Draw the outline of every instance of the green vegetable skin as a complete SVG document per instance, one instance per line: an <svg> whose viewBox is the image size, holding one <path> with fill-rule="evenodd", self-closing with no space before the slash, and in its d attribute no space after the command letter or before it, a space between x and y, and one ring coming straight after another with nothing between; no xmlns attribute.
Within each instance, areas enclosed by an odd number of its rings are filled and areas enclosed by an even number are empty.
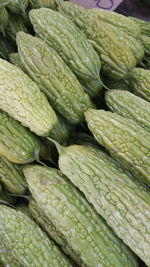
<svg viewBox="0 0 150 267"><path fill-rule="evenodd" d="M136 65L136 61L130 49L122 44L119 39L117 34L109 28L109 24L103 21L98 21L95 16L90 13L90 11L87 11L82 7L70 2L63 2L59 8L61 13L62 13L69 17L79 28L87 37L89 41L93 46L99 55L102 63L102 72L109 77L116 79L121 79L128 75L135 66Z"/></svg>
<svg viewBox="0 0 150 267"><path fill-rule="evenodd" d="M79 78L85 81L96 79L100 80L99 74L101 65L97 54L94 50L92 46L88 41L84 34L74 25L75 24L64 15L49 9L41 8L42 9L31 10L29 14L31 22L33 26L35 31L38 35L40 37L57 51L65 62Z"/></svg>
<svg viewBox="0 0 150 267"><path fill-rule="evenodd" d="M141 68L134 68L132 71L132 78L127 79L126 82L128 86L129 86L131 91L138 96L139 96L146 100L150 102L150 70L148 70Z"/></svg>
<svg viewBox="0 0 150 267"><path fill-rule="evenodd" d="M54 112L45 96L40 90L36 83L31 80L22 70L8 62L4 60L0 59L0 103L1 109L7 112L11 116L22 123L24 126L29 127L31 131L32 131L38 135L43 136L48 136L50 131L57 122L57 118L55 112Z"/></svg>
<svg viewBox="0 0 150 267"><path fill-rule="evenodd" d="M55 7L55 0L29 0L29 1L31 8L35 9L36 8L42 8L40 7L50 8L54 9Z"/></svg>
<svg viewBox="0 0 150 267"><path fill-rule="evenodd" d="M46 231L50 238L51 238L60 246L64 253L70 256L78 265L79 266L84 266L80 258L76 254L70 246L65 239L65 238L63 235L56 227L51 221L51 220L47 218L43 211L40 208L36 202L32 197L29 201L29 209L30 213L37 223Z"/></svg>
<svg viewBox="0 0 150 267"><path fill-rule="evenodd" d="M9 2L7 6L10 11L15 14L25 13L26 11L27 6L28 8L28 0L11 0L10 3Z"/></svg>
<svg viewBox="0 0 150 267"><path fill-rule="evenodd" d="M6 6L11 0L0 0L0 8L2 8Z"/></svg>
<svg viewBox="0 0 150 267"><path fill-rule="evenodd" d="M142 35L141 39L142 41L143 46L145 51L146 59L147 57L150 58L150 36Z"/></svg>
<svg viewBox="0 0 150 267"><path fill-rule="evenodd" d="M105 219L108 224L123 241L150 267L150 256L149 252L150 242L150 226L149 222L150 218L150 191L136 181L130 174L126 172L112 159L104 152L96 148L74 145L67 147L59 148L59 167L64 174L82 191L87 199L94 207L97 212Z"/></svg>
<svg viewBox="0 0 150 267"><path fill-rule="evenodd" d="M6 266L16 267L21 266L42 267L40 266L50 267L71 266L68 260L65 256L60 250L47 236L40 228L37 224L26 215L9 207L0 204L0 222L1 220L0 229L0 235L1 245L0 256L2 263Z"/></svg>
<svg viewBox="0 0 150 267"><path fill-rule="evenodd" d="M116 235L114 235L110 228L106 224L101 217L97 215L93 208L82 195L59 170L46 167L27 165L23 170L32 195L40 207L49 219L54 223L58 230L60 230L68 242L71 246L81 258L86 265L90 267L103 266L137 266L136 260L132 253Z"/></svg>
<svg viewBox="0 0 150 267"><path fill-rule="evenodd" d="M24 70L23 65L21 61L18 53L10 53L9 56L9 61L13 64L17 66L23 70L25 73L25 68Z"/></svg>
<svg viewBox="0 0 150 267"><path fill-rule="evenodd" d="M149 158L150 156L150 133L146 131L141 127L134 122L124 118L117 114L108 111L100 110L89 109L85 114L86 121L90 130L93 134L98 143L99 143L107 149L112 157L117 160L120 164L130 171L136 178L149 185L150 185L150 162Z"/></svg>
<svg viewBox="0 0 150 267"><path fill-rule="evenodd" d="M139 97L138 97L131 93L126 91L120 90L114 90L106 92L105 99L107 105L111 111L115 112L125 118L127 118L131 120L136 122L139 126L143 127L145 130L150 131L150 103L146 101Z"/></svg>
<svg viewBox="0 0 150 267"><path fill-rule="evenodd" d="M27 184L26 184L24 176L21 169L21 166L14 164L9 161L4 157L1 156L0 159L0 180L5 186L9 192L16 194L24 194L27 188Z"/></svg>
<svg viewBox="0 0 150 267"><path fill-rule="evenodd" d="M130 20L136 22L137 24L141 29L142 34L143 34L150 37L150 23L144 20L133 17L129 17Z"/></svg>
<svg viewBox="0 0 150 267"><path fill-rule="evenodd" d="M36 82L37 82L41 90L47 95L50 100L51 105L64 117L72 123L77 123L81 122L84 118L84 113L91 105L90 99L87 94L85 94L83 89L76 77L69 68L63 61L54 49L50 47L42 40L20 31L17 35L17 42L19 54L23 67L31 78Z"/></svg>
<svg viewBox="0 0 150 267"><path fill-rule="evenodd" d="M8 13L6 9L7 8L0 8L0 32L4 33L2 34L5 35L6 27L7 29L8 17Z"/></svg>
<svg viewBox="0 0 150 267"><path fill-rule="evenodd" d="M40 144L39 141L36 136L27 129L24 127L17 121L8 115L7 113L0 111L0 155L6 157L9 161L20 164L27 163L31 162L38 158L40 148Z"/></svg>

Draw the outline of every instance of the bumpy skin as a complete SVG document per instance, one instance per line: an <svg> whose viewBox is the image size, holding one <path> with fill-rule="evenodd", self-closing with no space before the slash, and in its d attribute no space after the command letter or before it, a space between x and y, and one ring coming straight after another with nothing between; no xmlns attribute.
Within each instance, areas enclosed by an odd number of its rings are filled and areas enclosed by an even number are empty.
<svg viewBox="0 0 150 267"><path fill-rule="evenodd" d="M47 236L40 228L37 224L26 215L21 212L15 210L4 205L0 205L0 222L1 220L0 229L0 234L1 246L0 255L2 263L6 266L16 266L14 267L23 266L31 266L35 267L35 266L39 267L43 266L48 267L72 266L71 265L68 260L65 256L60 250Z"/></svg>
<svg viewBox="0 0 150 267"><path fill-rule="evenodd" d="M150 133L146 131L141 127L134 122L124 118L118 114L114 113L108 111L100 110L89 109L85 114L86 121L90 130L93 134L96 140L109 151L110 155L115 159L123 166L131 171L134 176L146 184L150 185L150 162L149 158L150 156Z"/></svg>
<svg viewBox="0 0 150 267"><path fill-rule="evenodd" d="M150 131L150 103L146 101L139 97L138 97L131 93L126 91L120 90L114 90L110 91L107 91L105 97L106 103L110 110L117 113L118 114L125 118L127 118L131 120L136 122L137 124L141 126L146 130Z"/></svg>
<svg viewBox="0 0 150 267"><path fill-rule="evenodd" d="M131 21L133 21L137 23L137 24L141 29L142 34L146 35L150 37L150 23L144 20L133 17L129 17Z"/></svg>
<svg viewBox="0 0 150 267"><path fill-rule="evenodd" d="M61 233L51 221L52 220L48 219L42 209L41 209L33 198L32 197L29 201L29 209L30 213L37 223L46 231L50 238L52 238L61 248L64 252L64 253L68 255L80 266L85 266L80 259L73 250L70 246L65 239L64 235Z"/></svg>
<svg viewBox="0 0 150 267"><path fill-rule="evenodd" d="M29 76L36 82L37 82L41 90L47 95L50 100L51 105L64 117L72 123L78 123L82 121L84 117L84 113L91 104L88 95L84 93L84 91L81 85L78 81L76 77L53 48L49 47L44 41L36 37L32 37L31 35L20 32L17 35L17 42L19 54L21 61Z"/></svg>
<svg viewBox="0 0 150 267"><path fill-rule="evenodd" d="M134 68L132 72L132 77L127 80L126 82L130 88L132 92L138 96L139 96L146 100L150 102L150 70L148 70L141 68Z"/></svg>
<svg viewBox="0 0 150 267"><path fill-rule="evenodd" d="M0 8L0 32L2 32L5 36L5 31L7 27L8 21L8 13L6 9L7 8Z"/></svg>
<svg viewBox="0 0 150 267"><path fill-rule="evenodd" d="M123 243L111 230L106 224L101 217L97 215L93 208L86 200L80 192L59 170L46 167L42 167L37 165L33 166L32 165L24 167L24 173L31 192L35 200L46 215L55 225L60 231L71 246L81 258L86 265L90 267L118 266L137 266L132 253Z"/></svg>
<svg viewBox="0 0 150 267"><path fill-rule="evenodd" d="M96 80L92 80L87 82L86 83L80 80L81 83L85 92L89 95L90 98L93 98L97 96L102 90L103 85L102 84L98 79L94 79Z"/></svg>
<svg viewBox="0 0 150 267"><path fill-rule="evenodd" d="M0 103L1 109L7 112L11 116L22 123L24 126L29 127L31 131L32 131L38 135L43 136L48 136L50 131L57 122L57 118L55 113L45 96L40 90L36 83L31 80L22 70L8 62L4 60L0 59Z"/></svg>
<svg viewBox="0 0 150 267"><path fill-rule="evenodd" d="M12 14L9 14L8 24L7 27L7 31L6 33L9 39L15 44L16 44L16 38L17 32L21 31L25 32L29 32L28 31L25 25L24 24L23 20L21 16L17 16Z"/></svg>
<svg viewBox="0 0 150 267"><path fill-rule="evenodd" d="M14 164L9 161L4 157L1 156L0 159L0 180L5 186L9 192L16 194L24 194L27 188L27 184L26 184L24 176L21 169L21 166Z"/></svg>
<svg viewBox="0 0 150 267"><path fill-rule="evenodd" d="M132 177L130 173L125 172L120 166L105 153L95 148L73 145L60 151L59 162L59 166L63 173L83 192L87 199L94 207L97 212L105 219L108 224L123 241L150 267L150 256L149 252L150 242L150 226L149 222L150 218L150 211L149 207L150 203L150 191L140 184ZM138 264L135 260L135 265Z"/></svg>
<svg viewBox="0 0 150 267"><path fill-rule="evenodd" d="M15 51L15 47L11 44L9 40L1 34L0 35L0 58L2 58L6 60L8 60L9 56L9 54L14 52Z"/></svg>
<svg viewBox="0 0 150 267"><path fill-rule="evenodd" d="M11 0L11 1L7 6L12 13L16 14L25 13L26 11L27 6L28 8L28 0Z"/></svg>
<svg viewBox="0 0 150 267"><path fill-rule="evenodd" d="M80 79L87 81L92 80L96 78L100 80L99 75L101 65L98 56L89 42L83 33L79 31L79 29L65 16L59 13L49 9L43 8L35 10L31 10L29 14L31 22L34 28L35 32L51 46L56 50L65 62Z"/></svg>
<svg viewBox="0 0 150 267"><path fill-rule="evenodd" d="M87 37L89 41L93 46L98 53L102 63L102 70L104 74L115 79L120 79L128 75L129 72L135 67L136 61L133 55L131 50L120 42L119 37L118 39L118 34L111 30L111 27L109 27L109 24L104 21L98 21L95 15L91 15L90 11L87 11L82 7L70 2L63 2L60 6L59 11L66 15L78 26Z"/></svg>
<svg viewBox="0 0 150 267"><path fill-rule="evenodd" d="M90 13L95 15L97 19L101 20L110 24L111 25L115 26L118 30L122 31L131 36L134 38L140 38L141 34L141 30L139 26L138 26L136 22L125 16L117 13L117 12L110 11L96 8L92 8L94 9L90 9Z"/></svg>
<svg viewBox="0 0 150 267"><path fill-rule="evenodd" d="M54 9L55 7L55 0L29 0L29 3L32 9L39 8L43 7L48 8Z"/></svg>
<svg viewBox="0 0 150 267"><path fill-rule="evenodd" d="M146 57L150 58L150 36L142 35L141 39L142 41L142 42L145 52Z"/></svg>
<svg viewBox="0 0 150 267"><path fill-rule="evenodd" d="M20 124L20 123L8 115L7 113L0 111L0 155L6 157L9 161L22 164L31 162L38 158L40 148L40 144L39 141L36 136L27 129Z"/></svg>

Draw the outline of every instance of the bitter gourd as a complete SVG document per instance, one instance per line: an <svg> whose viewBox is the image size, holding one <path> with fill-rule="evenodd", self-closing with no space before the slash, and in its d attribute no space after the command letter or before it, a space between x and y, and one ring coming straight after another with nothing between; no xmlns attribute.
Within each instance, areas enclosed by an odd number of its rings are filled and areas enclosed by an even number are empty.
<svg viewBox="0 0 150 267"><path fill-rule="evenodd" d="M45 96L40 90L36 83L31 80L21 69L10 63L0 58L0 105L1 109L7 112L11 116L22 123L24 126L29 127L31 131L32 131L38 135L44 136L48 136L50 131L57 122L57 118L55 113Z"/></svg>
<svg viewBox="0 0 150 267"><path fill-rule="evenodd" d="M7 8L0 8L0 32L4 33L2 34L5 35L5 31L7 27L8 21L8 13L6 9Z"/></svg>
<svg viewBox="0 0 150 267"><path fill-rule="evenodd" d="M136 21L130 20L131 19L123 15L113 11L110 11L98 8L93 8L89 10L90 13L95 15L98 20L106 22L110 24L111 25L115 26L119 31L123 31L124 32L128 35L132 36L134 38L139 39L141 36L141 29L137 23Z"/></svg>
<svg viewBox="0 0 150 267"><path fill-rule="evenodd" d="M109 152L112 157L118 161L121 165L130 170L133 175L138 179L147 184L150 185L150 159L149 161L150 153L150 133L145 130L134 122L124 118L117 114L109 111L89 109L85 114L86 121L90 130L93 134L98 143L105 147Z"/></svg>
<svg viewBox="0 0 150 267"><path fill-rule="evenodd" d="M132 77L127 80L126 78L126 82L129 87L131 91L132 92L138 96L139 96L146 100L150 102L150 70L149 70L142 68L134 68L132 71Z"/></svg>
<svg viewBox="0 0 150 267"><path fill-rule="evenodd" d="M9 161L4 157L0 156L0 181L4 184L8 191L14 194L24 194L27 189L27 185L25 181L25 179L20 165L14 164Z"/></svg>
<svg viewBox="0 0 150 267"><path fill-rule="evenodd" d="M14 53L15 51L15 47L11 44L9 40L1 34L0 35L0 58L2 58L6 60L8 60L9 56L10 53Z"/></svg>
<svg viewBox="0 0 150 267"><path fill-rule="evenodd" d="M20 58L18 53L10 53L9 56L9 61L13 64L17 66L23 70L25 73L25 68L24 70L23 65Z"/></svg>
<svg viewBox="0 0 150 267"><path fill-rule="evenodd" d="M72 21L62 14L58 12L49 9L43 8L32 10L29 12L29 16L34 29L38 36L42 38L46 42L56 50L65 62L79 78L85 81L93 80L97 79L100 81L99 75L101 64L97 54L94 50L92 46L88 41L85 35L76 27Z"/></svg>
<svg viewBox="0 0 150 267"><path fill-rule="evenodd" d="M57 229L61 231L65 238L71 246L81 258L86 265L90 267L103 266L137 266L136 260L132 253L112 231L106 224L100 216L98 216L94 209L86 200L80 192L59 170L46 167L27 165L23 170L32 195L40 207L46 215L55 225Z"/></svg>
<svg viewBox="0 0 150 267"><path fill-rule="evenodd" d="M10 11L15 14L25 13L26 11L27 6L28 8L28 0L11 0L10 3L9 2L7 6Z"/></svg>
<svg viewBox="0 0 150 267"><path fill-rule="evenodd" d="M39 141L36 136L32 133L26 128L24 127L17 121L8 115L7 113L0 111L0 155L4 156L5 157L10 161L15 163L19 163L21 164L34 161L36 159L38 159L39 149L40 151L40 145Z"/></svg>
<svg viewBox="0 0 150 267"><path fill-rule="evenodd" d="M141 33L145 35L150 37L150 23L144 20L134 17L129 17L130 20L136 22L137 24L141 29Z"/></svg>
<svg viewBox="0 0 150 267"><path fill-rule="evenodd" d="M71 257L79 266L84 266L84 265L78 256L73 250L70 246L65 239L65 238L62 233L58 230L57 229L55 225L47 218L44 212L40 208L36 202L33 198L30 198L29 203L29 209L30 213L37 223L46 231L50 238L51 238L60 246L64 253Z"/></svg>
<svg viewBox="0 0 150 267"><path fill-rule="evenodd" d="M26 215L12 208L8 207L4 205L0 205L0 222L1 220L0 229L0 235L1 245L0 256L2 263L6 266L18 267L21 266L42 267L40 266L50 267L71 266L68 259L65 256L55 244L47 236L35 222Z"/></svg>
<svg viewBox="0 0 150 267"><path fill-rule="evenodd" d="M104 152L96 148L73 145L74 146L59 148L60 155L59 156L59 167L64 174L83 192L87 199L94 207L97 212L105 219L108 224L123 241L150 267L150 256L149 252L150 242L150 226L149 222L150 218L150 211L149 207L150 203L150 190L140 184L132 177L130 173L126 172L113 160Z"/></svg>
<svg viewBox="0 0 150 267"><path fill-rule="evenodd" d="M54 9L55 7L55 0L29 0L29 3L32 9L41 8L42 7Z"/></svg>
<svg viewBox="0 0 150 267"><path fill-rule="evenodd" d="M17 16L13 14L9 14L9 16L7 28L7 33L6 31L7 36L10 40L10 41L16 45L16 36L19 31L28 32L28 31L25 25L24 24L23 20L21 16Z"/></svg>
<svg viewBox="0 0 150 267"><path fill-rule="evenodd" d="M149 58L150 58L150 36L142 35L142 37L141 38L145 53L146 59Z"/></svg>
<svg viewBox="0 0 150 267"><path fill-rule="evenodd" d="M89 96L85 94L83 89L81 85L78 81L76 77L53 48L49 47L44 41L38 38L22 32L17 33L17 41L19 56L24 67L29 76L36 82L37 82L40 88L48 97L52 106L58 111L61 115L72 123L78 123L82 121L84 117L84 112L91 104Z"/></svg>
<svg viewBox="0 0 150 267"><path fill-rule="evenodd" d="M90 97L91 98L93 98L97 96L102 90L103 85L102 84L99 80L95 79L96 80L92 80L85 83L86 82L80 81L82 85L84 90Z"/></svg>
<svg viewBox="0 0 150 267"><path fill-rule="evenodd" d="M135 95L127 91L119 90L114 90L106 92L105 98L107 106L108 106L111 111L115 112L125 118L127 118L131 120L136 122L138 125L142 126L145 130L150 131L150 103Z"/></svg>
<svg viewBox="0 0 150 267"><path fill-rule="evenodd" d="M122 44L118 37L118 34L113 31L109 25L109 24L103 21L98 21L95 16L90 13L90 11L86 10L81 6L79 6L71 2L62 2L59 7L61 13L65 14L67 16L72 20L87 37L89 41L93 46L97 52L101 60L102 64L102 72L106 75L115 79L121 79L128 75L131 70L135 67L136 63L135 57L133 56L132 52L129 48Z"/></svg>

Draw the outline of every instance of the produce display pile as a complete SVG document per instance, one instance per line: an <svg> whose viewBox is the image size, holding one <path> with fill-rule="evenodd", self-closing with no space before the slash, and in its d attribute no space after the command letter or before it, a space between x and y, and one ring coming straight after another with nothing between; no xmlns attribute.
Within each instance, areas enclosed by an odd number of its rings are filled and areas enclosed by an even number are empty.
<svg viewBox="0 0 150 267"><path fill-rule="evenodd" d="M150 266L150 23L136 18L124 16L117 13L99 9L86 9L69 1L57 0L0 0L0 266L9 267L58 267L76 266L89 267L127 267Z"/></svg>

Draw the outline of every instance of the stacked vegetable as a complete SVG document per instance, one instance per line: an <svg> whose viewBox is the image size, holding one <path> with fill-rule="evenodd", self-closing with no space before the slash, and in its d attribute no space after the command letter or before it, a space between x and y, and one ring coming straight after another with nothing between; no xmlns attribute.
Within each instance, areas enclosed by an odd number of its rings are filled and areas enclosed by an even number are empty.
<svg viewBox="0 0 150 267"><path fill-rule="evenodd" d="M141 266L142 262L150 267L150 81L150 23L141 20L98 9L86 10L82 7L70 2L52 0L48 1L43 0L37 1L1 0L0 5L0 120L0 266L53 266L83 266L96 267L105 266L124 267Z"/></svg>

